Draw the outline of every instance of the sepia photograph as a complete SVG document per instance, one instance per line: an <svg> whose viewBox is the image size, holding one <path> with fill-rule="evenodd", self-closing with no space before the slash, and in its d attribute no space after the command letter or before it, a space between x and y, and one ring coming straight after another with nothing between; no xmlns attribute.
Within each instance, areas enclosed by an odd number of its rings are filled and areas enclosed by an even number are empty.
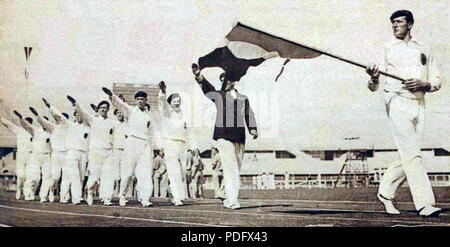
<svg viewBox="0 0 450 247"><path fill-rule="evenodd" d="M0 227L158 227L177 230L168 235L181 246L251 244L274 247L275 235L265 228L346 227L359 228L390 227L450 227L450 57L449 0L389 0L176 0L172 1L106 0L79 1L71 0L0 0ZM224 232L209 233L214 227L226 227Z"/></svg>

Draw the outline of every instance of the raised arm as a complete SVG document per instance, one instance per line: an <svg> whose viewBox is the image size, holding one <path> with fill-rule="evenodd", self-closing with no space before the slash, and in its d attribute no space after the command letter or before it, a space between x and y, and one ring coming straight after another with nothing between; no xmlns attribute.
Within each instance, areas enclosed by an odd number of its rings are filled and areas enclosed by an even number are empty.
<svg viewBox="0 0 450 247"><path fill-rule="evenodd" d="M57 125L53 123L48 120L45 119L40 115L38 113L33 107L29 107L30 111L37 117L37 120L41 125L47 132L52 133L56 126Z"/></svg>
<svg viewBox="0 0 450 247"><path fill-rule="evenodd" d="M195 78L203 92L206 96L212 100L213 100L214 97L211 97L211 93L213 92L217 92L217 91L214 86L210 84L208 80L200 73L200 70L197 64L193 63L195 64L192 64L192 71L195 76Z"/></svg>
<svg viewBox="0 0 450 247"><path fill-rule="evenodd" d="M165 81L161 81L159 85L160 89L158 96L158 106L161 116L166 117L170 116L169 115L169 111L170 107L167 101L166 94L166 86L164 82Z"/></svg>
<svg viewBox="0 0 450 247"><path fill-rule="evenodd" d="M3 125L14 134L17 135L21 132L26 130L18 126L12 122L7 119L0 116L0 121L2 124Z"/></svg>
<svg viewBox="0 0 450 247"><path fill-rule="evenodd" d="M109 96L110 100L114 106L115 107L119 110L121 111L124 116L124 117L129 118L129 117L131 113L132 107L125 102L116 95L110 90L104 87L101 89Z"/></svg>
<svg viewBox="0 0 450 247"><path fill-rule="evenodd" d="M44 103L47 107L52 115L52 116L56 118L56 117L60 118L63 123L66 124L71 123L61 112L61 111L54 106L50 105L47 100L43 98Z"/></svg>
<svg viewBox="0 0 450 247"><path fill-rule="evenodd" d="M85 123L86 123L89 127L92 122L94 118L94 116L87 111L82 108L77 102L74 98L68 95L67 96L68 100L72 103L72 105L75 109L80 115Z"/></svg>

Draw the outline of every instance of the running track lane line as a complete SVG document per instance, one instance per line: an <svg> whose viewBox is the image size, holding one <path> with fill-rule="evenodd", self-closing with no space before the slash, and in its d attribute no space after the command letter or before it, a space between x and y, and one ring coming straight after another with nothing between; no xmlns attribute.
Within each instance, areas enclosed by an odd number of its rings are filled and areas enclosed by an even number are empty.
<svg viewBox="0 0 450 247"><path fill-rule="evenodd" d="M427 222L419 221L397 220L385 219L387 220L379 219L365 219L342 217L336 217L326 216L327 217L316 216L289 215L276 214L268 213L264 214L239 212L235 211L224 211L202 210L181 209L165 208L159 208L155 207L145 208L125 206L126 207L118 206L111 206L95 205L91 206L98 207L122 208L142 210L167 211L192 212L204 212L220 214L233 214L253 216L269 216L273 217L296 218L321 219L340 220L346 220L364 222L372 222L370 221L379 222L395 223L404 224L417 224L433 226L450 226L450 224L443 223ZM26 201L15 201L13 202L18 202L27 203ZM38 202L31 202L34 204L41 204ZM6 200L8 201L12 201L14 200ZM188 204L184 207L189 206ZM296 209L301 209L300 207Z"/></svg>
<svg viewBox="0 0 450 247"><path fill-rule="evenodd" d="M163 223L172 224L193 225L199 226L220 227L226 227L222 225L206 224L201 223L185 222L181 222L164 220L148 219L144 218L124 217L118 217L106 215L90 214L73 213L69 212L61 211L55 211L45 210L33 209L25 208L13 207L2 205L0 205L0 208L13 209L26 211L37 212L49 213L65 215L78 216L98 217L113 219L132 220L145 221Z"/></svg>
<svg viewBox="0 0 450 247"><path fill-rule="evenodd" d="M340 220L345 220L365 222L372 222L370 221L382 222L406 224L424 224L432 226L450 226L450 224L442 223L428 222L418 221L398 220L394 220L386 219L388 220L376 219L360 219L356 218L336 217L326 216L328 217L314 216L287 215L285 215L268 213L264 214L237 212L236 211L230 212L224 211L202 210L179 209L159 208L153 207L149 208L131 207L127 206L123 207L119 206L108 206L106 207L119 208L123 208L143 210L152 210L169 211L192 212L204 212L220 214L234 214L256 216L263 216L295 218L321 219ZM103 207L103 205L92 205L98 207Z"/></svg>

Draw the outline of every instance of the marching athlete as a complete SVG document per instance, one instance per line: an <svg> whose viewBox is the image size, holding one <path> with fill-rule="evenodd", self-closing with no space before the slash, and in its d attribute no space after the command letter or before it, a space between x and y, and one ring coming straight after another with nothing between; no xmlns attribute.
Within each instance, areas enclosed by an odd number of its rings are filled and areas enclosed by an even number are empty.
<svg viewBox="0 0 450 247"><path fill-rule="evenodd" d="M399 151L400 161L393 162L386 171L381 180L378 193L378 198L385 206L387 214L400 214L392 202L399 187L406 179L410 188L415 207L421 216L437 216L441 210L435 206L435 197L422 159L421 148L421 142L424 124L425 104L424 95L439 90L442 83L442 79L437 68L437 64L429 47L422 42L411 36L411 32L414 22L413 14L407 10L400 10L393 13L390 18L395 39L386 46L383 60L380 69L395 74L408 80L403 82L399 80L386 77L384 88L385 103L388 117L392 123L394 140ZM368 86L371 91L376 91L379 86L380 71L378 67L372 64L368 66L366 72L371 76Z"/></svg>
<svg viewBox="0 0 450 247"><path fill-rule="evenodd" d="M163 130L164 144L163 143L171 193L173 197L172 203L176 206L181 206L186 195L183 180L182 164L181 164L186 147L190 145L189 131L187 129L187 125L180 107L181 105L181 96L177 93L173 93L166 99L166 85L162 80L159 85L160 91L158 98L159 109L161 116L161 125L164 126Z"/></svg>
<svg viewBox="0 0 450 247"><path fill-rule="evenodd" d="M154 120L153 113L147 110L145 106L147 99L147 93L140 91L135 94L136 107L130 106L107 88L103 88L103 91L109 96L112 103L128 120L127 132L128 134L124 150L124 155L125 159L120 168L120 172L121 180L120 184L119 201L120 206L125 206L127 201L125 196L130 188L132 181L132 175L136 176L140 202L145 207L154 205L149 201L153 191L152 175L153 171L153 148L151 144L151 130Z"/></svg>
<svg viewBox="0 0 450 247"><path fill-rule="evenodd" d="M34 200L35 196L34 196L37 188L41 179L41 172L42 174L42 182L41 189L43 186L44 190L42 188L39 195L42 203L47 201L47 196L45 188L49 188L51 184L51 177L50 154L50 136L47 130L42 127L33 126L32 123L25 121L21 118L21 123L24 128L30 131L33 136L33 149L32 154L26 168L26 176L25 187L29 189L28 194L26 196L26 200Z"/></svg>
<svg viewBox="0 0 450 247"><path fill-rule="evenodd" d="M86 185L87 195L86 201L89 205L93 205L93 196L95 187L99 184L102 168L104 166L111 167L114 161L113 156L113 135L115 130L116 122L107 115L110 108L110 103L106 101L102 101L97 105L98 112L98 116L93 115L84 110L71 96L67 96L75 108L76 112L80 114L84 121L90 128L89 150L88 163L88 167L89 177Z"/></svg>
<svg viewBox="0 0 450 247"><path fill-rule="evenodd" d="M25 190L24 185L26 178L26 167L29 161L32 151L32 135L27 131L23 128L16 125L12 122L1 116L0 117L0 122L9 130L16 135L17 141L16 166L17 185L15 198L18 200L21 198L22 192L25 196Z"/></svg>
<svg viewBox="0 0 450 247"><path fill-rule="evenodd" d="M83 124L83 121L79 113L75 111L74 114L76 121L72 122L65 114L60 112L56 107L50 105L46 99L43 99L44 103L49 109L50 113L61 121L61 125L65 126L66 132L65 146L67 147L67 153L64 161L62 165L62 177L60 193L60 203L67 203L69 199L70 195L72 195L72 204L79 204L82 196L82 178L83 174L82 170L87 158L86 155L88 144L89 128Z"/></svg>

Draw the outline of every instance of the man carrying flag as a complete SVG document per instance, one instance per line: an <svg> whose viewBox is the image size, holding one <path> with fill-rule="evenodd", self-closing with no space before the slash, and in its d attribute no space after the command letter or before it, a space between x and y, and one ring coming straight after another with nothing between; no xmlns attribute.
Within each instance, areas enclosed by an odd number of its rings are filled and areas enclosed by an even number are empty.
<svg viewBox="0 0 450 247"><path fill-rule="evenodd" d="M368 86L371 91L376 91L379 85L380 69L407 78L412 78L405 81L390 78L386 78L384 88L385 103L388 117L392 123L394 139L399 152L400 160L392 163L386 171L381 180L378 193L378 198L385 205L387 214L401 214L392 204L397 190L403 182L407 179L416 209L420 215L425 217L436 216L440 213L441 209L434 207L435 199L425 166L422 161L421 148L421 141L424 125L425 104L424 95L428 92L434 92L440 89L442 83L442 79L437 68L437 64L430 49L420 41L410 35L414 22L412 13L407 10L400 10L393 13L390 18L395 39L386 46L384 59L379 69L376 65L368 65L366 72L371 76Z"/></svg>

